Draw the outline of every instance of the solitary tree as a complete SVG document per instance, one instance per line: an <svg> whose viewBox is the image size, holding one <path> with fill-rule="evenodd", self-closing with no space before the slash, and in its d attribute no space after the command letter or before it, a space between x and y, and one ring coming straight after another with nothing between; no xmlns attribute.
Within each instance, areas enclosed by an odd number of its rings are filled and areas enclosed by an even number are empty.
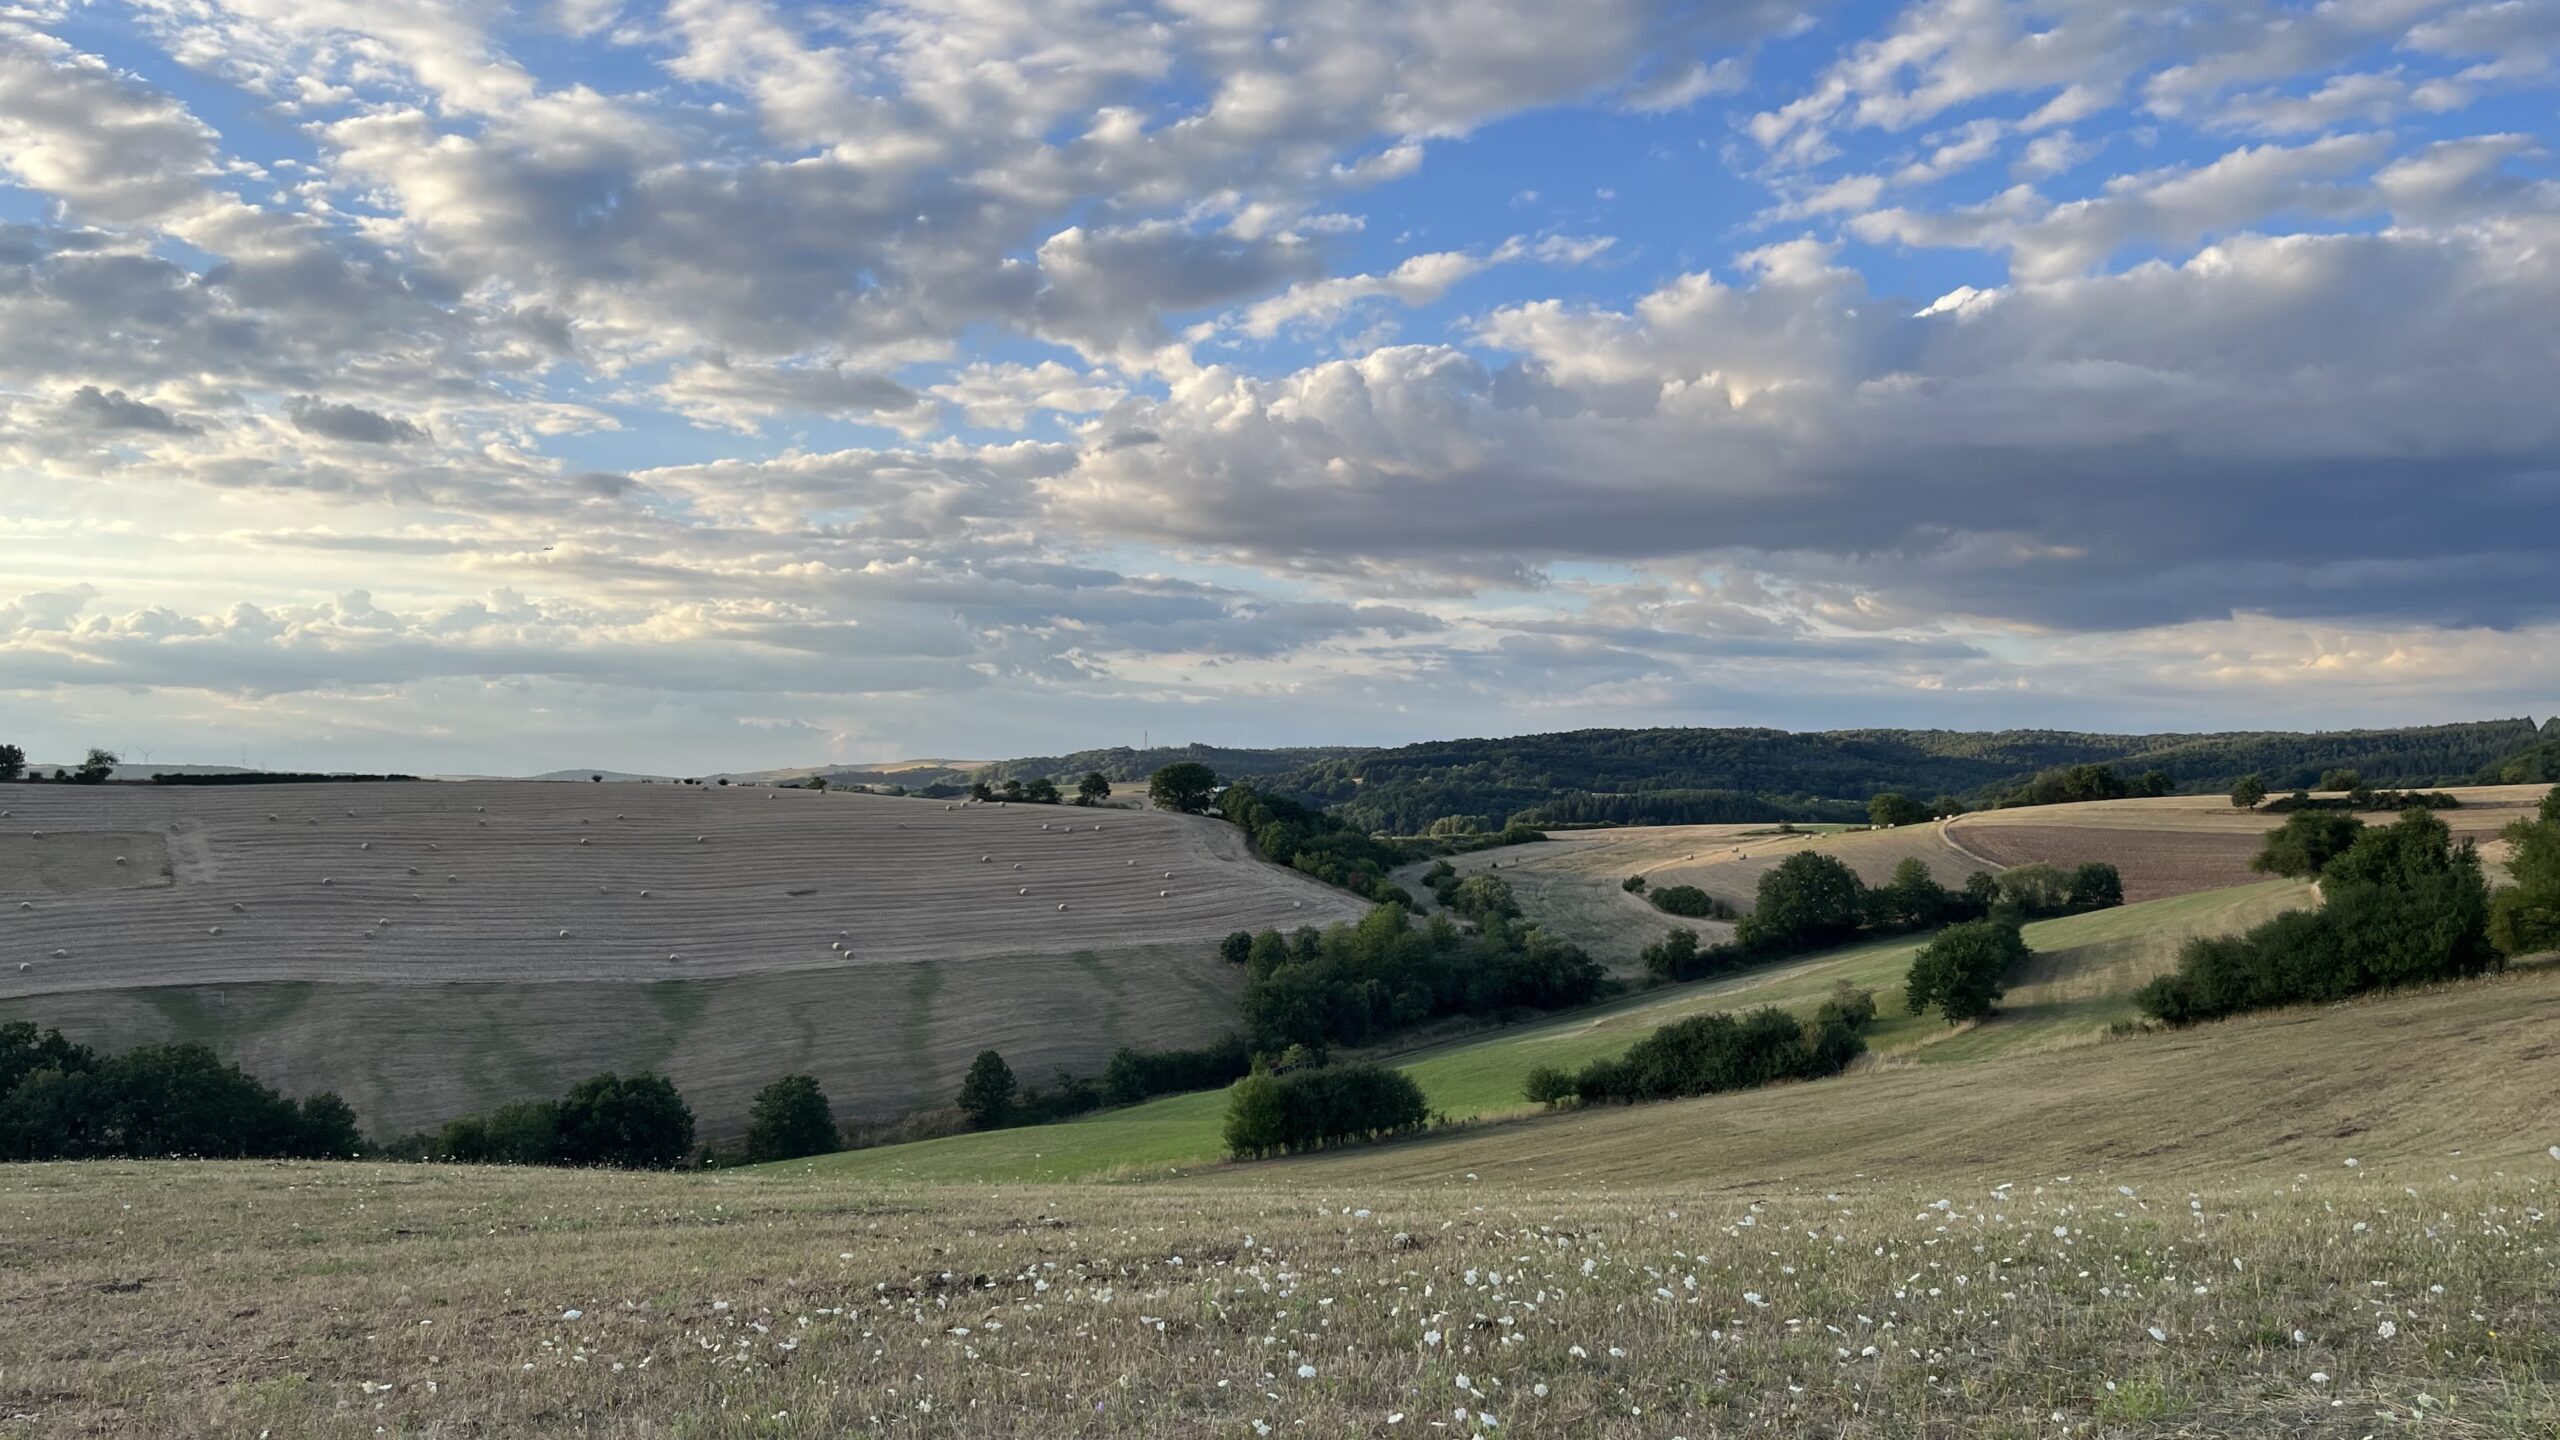
<svg viewBox="0 0 2560 1440"><path fill-rule="evenodd" d="M1906 795L1888 792L1874 796L1868 803L1869 823L1876 828L1888 828L1923 823L1931 818L1929 807Z"/></svg>
<svg viewBox="0 0 2560 1440"><path fill-rule="evenodd" d="M1155 807L1185 813L1197 813L1207 808L1217 781L1215 773L1206 765L1196 762L1179 762L1159 768L1150 779L1149 798Z"/></svg>
<svg viewBox="0 0 2560 1440"><path fill-rule="evenodd" d="M2004 992L2003 977L2031 956L2017 925L1997 920L1970 921L1949 927L1920 951L1909 971L1906 983L1906 1007L1916 1015L1934 1006L1940 1009L1951 1024L1988 1015Z"/></svg>
<svg viewBox="0 0 2560 1440"><path fill-rule="evenodd" d="M1018 1087L1016 1077L998 1052L990 1049L979 1053L966 1073L957 1097L957 1105L975 1129L988 1129L1000 1127L1010 1117Z"/></svg>
<svg viewBox="0 0 2560 1440"><path fill-rule="evenodd" d="M2252 774L2241 779L2231 788L2230 797L2233 806L2254 811L2267 798L2267 788L2259 776Z"/></svg>
<svg viewBox="0 0 2560 1440"><path fill-rule="evenodd" d="M1863 918L1863 886L1854 872L1834 856L1806 850L1791 854L1759 879L1755 911L1745 920L1739 936L1743 944L1762 951L1811 949L1835 943L1855 933Z"/></svg>
<svg viewBox="0 0 2560 1440"><path fill-rule="evenodd" d="M120 759L114 752L92 746L81 764L72 774L70 778L77 783L98 784L105 782L112 774Z"/></svg>
<svg viewBox="0 0 2560 1440"><path fill-rule="evenodd" d="M13 781L20 779L25 770L25 753L19 745L8 743L0 743L0 782Z"/></svg>
<svg viewBox="0 0 2560 1440"><path fill-rule="evenodd" d="M2365 789L2366 783L2358 770L2343 767L2329 769L2321 775L2317 788L2322 791L2353 792Z"/></svg>
<svg viewBox="0 0 2560 1440"><path fill-rule="evenodd" d="M1078 785L1077 800L1080 805L1089 806L1097 805L1111 796L1112 782L1099 771L1086 773Z"/></svg>
<svg viewBox="0 0 2560 1440"><path fill-rule="evenodd" d="M834 1151L840 1143L829 1103L817 1079L805 1073L782 1076L763 1089L754 1100L746 1143L748 1159L758 1161L783 1160Z"/></svg>
<svg viewBox="0 0 2560 1440"><path fill-rule="evenodd" d="M1060 803L1061 795L1055 783L1046 776L1034 777L1023 787L1022 798L1031 803L1054 805Z"/></svg>

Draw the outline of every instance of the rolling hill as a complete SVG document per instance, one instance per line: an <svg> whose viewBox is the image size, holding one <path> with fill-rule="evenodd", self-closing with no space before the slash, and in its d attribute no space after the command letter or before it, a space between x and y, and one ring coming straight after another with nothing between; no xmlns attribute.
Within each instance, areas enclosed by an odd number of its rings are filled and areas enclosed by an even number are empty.
<svg viewBox="0 0 2560 1440"><path fill-rule="evenodd" d="M1214 821L1149 812L969 805L793 790L499 783L213 787L0 786L0 1018L31 1018L112 1048L165 1037L202 1040L287 1090L339 1089L373 1130L402 1131L512 1099L549 1095L600 1069L664 1069L686 1090L712 1138L737 1132L752 1091L786 1070L819 1073L848 1117L886 1118L945 1099L976 1049L1000 1044L1035 1081L1061 1066L1091 1073L1115 1045L1194 1043L1225 1026L1239 981L1210 943L1232 929L1347 919L1366 908L1346 895L1250 857L1234 829Z"/></svg>

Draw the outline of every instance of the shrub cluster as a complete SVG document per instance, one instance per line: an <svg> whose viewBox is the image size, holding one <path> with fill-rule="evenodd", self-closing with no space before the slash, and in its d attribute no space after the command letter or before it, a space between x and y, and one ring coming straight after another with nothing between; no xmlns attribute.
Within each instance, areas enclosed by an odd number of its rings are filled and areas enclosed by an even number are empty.
<svg viewBox="0 0 2560 1440"><path fill-rule="evenodd" d="M2512 822L2502 834L2510 849L2506 864L2513 886L2498 891L2492 901L2489 924L2492 943L2507 956L2521 956L2560 949L2560 788L2545 795L2536 820Z"/></svg>
<svg viewBox="0 0 2560 1440"><path fill-rule="evenodd" d="M1248 1075L1231 1089L1223 1136L1230 1154L1238 1158L1257 1158L1416 1132L1429 1122L1428 1106L1419 1085L1405 1073L1370 1063Z"/></svg>
<svg viewBox="0 0 2560 1440"><path fill-rule="evenodd" d="M1334 817L1277 796L1262 794L1246 783L1229 785L1215 800L1218 812L1243 830L1256 851L1265 858L1374 901L1410 903L1410 897L1386 880L1387 873L1413 856L1402 847L1378 839Z"/></svg>
<svg viewBox="0 0 2560 1440"><path fill-rule="evenodd" d="M2310 811L2343 812L2400 812L2410 808L2441 810L2462 808L2459 797L2440 791L2375 790L2360 783L2345 794L2333 797L2315 796L2305 789L2269 802L2263 807L2267 814L2287 814Z"/></svg>
<svg viewBox="0 0 2560 1440"><path fill-rule="evenodd" d="M1243 1035L1231 1033L1205 1047L1149 1051L1123 1046L1111 1055L1101 1079L1104 1102L1113 1105L1133 1104L1155 1096L1222 1087L1251 1072L1252 1048ZM1240 932L1249 948L1252 936Z"/></svg>
<svg viewBox="0 0 2560 1440"><path fill-rule="evenodd" d="M694 1157L695 1118L673 1083L662 1076L644 1072L624 1077L608 1071L578 1082L558 1101L518 1102L448 1122L434 1136L412 1135L385 1147L395 1157L465 1163L580 1166L644 1169L675 1169Z"/></svg>
<svg viewBox="0 0 2560 1440"><path fill-rule="evenodd" d="M1865 1050L1864 1032L1876 1014L1872 994L1843 985L1809 1022L1772 1006L1741 1014L1718 1012L1696 1016L1660 1027L1620 1057L1593 1061L1571 1075L1550 1066L1532 1071L1523 1087L1526 1098L1552 1105L1569 1100L1590 1103L1658 1100L1751 1088L1781 1080L1817 1078L1836 1074Z"/></svg>
<svg viewBox="0 0 2560 1440"><path fill-rule="evenodd" d="M1523 913L1512 887L1498 875L1483 873L1462 877L1445 859L1434 864L1422 877L1423 883L1444 907L1481 925L1492 918L1516 919Z"/></svg>
<svg viewBox="0 0 2560 1440"><path fill-rule="evenodd" d="M2259 1008L2308 1001L2327 1001L2370 990L2479 974L2501 963L2489 939L2490 898L2476 847L2453 842L2448 826L2424 809L2412 809L2388 828L2361 827L2345 850L2330 855L2317 870L2325 902L2319 910L2289 912L2238 936L2197 938L2182 947L2177 970L2138 991L2137 1001L2148 1015L2167 1024L2182 1025ZM2285 835L2281 830L2269 840L2271 854ZM2315 819L2317 811L2287 822Z"/></svg>
<svg viewBox="0 0 2560 1440"><path fill-rule="evenodd" d="M364 1150L351 1109L336 1094L324 1092L296 1101L279 1094L197 1043L146 1045L110 1057L26 1021L0 1025L0 1160L20 1161L116 1157L349 1158Z"/></svg>
<svg viewBox="0 0 2560 1440"><path fill-rule="evenodd" d="M1730 903L1708 893L1696 886L1683 884L1662 887L1651 890L1647 898L1655 908L1669 914L1685 917L1730 921L1738 919L1738 912Z"/></svg>

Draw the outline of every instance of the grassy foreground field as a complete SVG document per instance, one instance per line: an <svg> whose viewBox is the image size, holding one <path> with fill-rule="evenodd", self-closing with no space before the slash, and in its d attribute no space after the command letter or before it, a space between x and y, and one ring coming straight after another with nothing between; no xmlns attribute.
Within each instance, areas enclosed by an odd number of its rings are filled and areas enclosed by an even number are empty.
<svg viewBox="0 0 2560 1440"><path fill-rule="evenodd" d="M1261 1166L1249 1187L881 1188L792 1175L673 1176L376 1166L100 1163L1 1170L0 1435L749 1437L1455 1435L1977 1437L2234 1435L2548 1437L2560 1418L2560 1337L2548 1309L2560 1247L2560 1166L2517 1136L2491 1154L2448 1146L2383 1160L2348 1137L2206 1181L2141 1161L2104 1174L1999 1166L1997 1180L1928 1168L1735 1195L1658 1179L1639 1189L1528 1183L1516 1168L1434 1185L1390 1185L1332 1166Z"/></svg>
<svg viewBox="0 0 2560 1440"><path fill-rule="evenodd" d="M2039 956L1990 1021L1958 1028L1906 1011L1900 984L1921 941L1910 938L1872 943L1714 981L1654 991L1574 1015L1414 1052L1395 1061L1421 1085L1434 1110L1455 1120L1526 1113L1522 1082L1540 1064L1569 1068L1614 1055L1662 1024L1704 1011L1775 1005L1809 1013L1842 981L1875 990L1881 1013L1869 1041L1882 1062L1968 1060L2056 1048L2095 1040L2112 1023L2135 1016L2131 991L2173 964L2177 945L2192 934L2227 933L2304 902L2308 886L2274 882L2035 923L2025 933ZM1065 1124L981 1133L834 1155L804 1163L836 1176L883 1181L1022 1183L1159 1175L1215 1163L1222 1154L1223 1091L1170 1097Z"/></svg>

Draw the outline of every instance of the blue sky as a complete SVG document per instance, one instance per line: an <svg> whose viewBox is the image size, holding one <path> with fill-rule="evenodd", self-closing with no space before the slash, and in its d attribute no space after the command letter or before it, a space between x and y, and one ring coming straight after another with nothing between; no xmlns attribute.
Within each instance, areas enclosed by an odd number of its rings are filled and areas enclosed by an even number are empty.
<svg viewBox="0 0 2560 1440"><path fill-rule="evenodd" d="M1276 2L798 5L752 0L4 0L0 35L0 728L45 756L94 743L285 764L515 772L585 764L661 770L1050 751L1135 738L1365 743L1611 724L2318 727L2553 709L2560 210L2551 157L2560 9L2531 0L1785 5Z"/></svg>

